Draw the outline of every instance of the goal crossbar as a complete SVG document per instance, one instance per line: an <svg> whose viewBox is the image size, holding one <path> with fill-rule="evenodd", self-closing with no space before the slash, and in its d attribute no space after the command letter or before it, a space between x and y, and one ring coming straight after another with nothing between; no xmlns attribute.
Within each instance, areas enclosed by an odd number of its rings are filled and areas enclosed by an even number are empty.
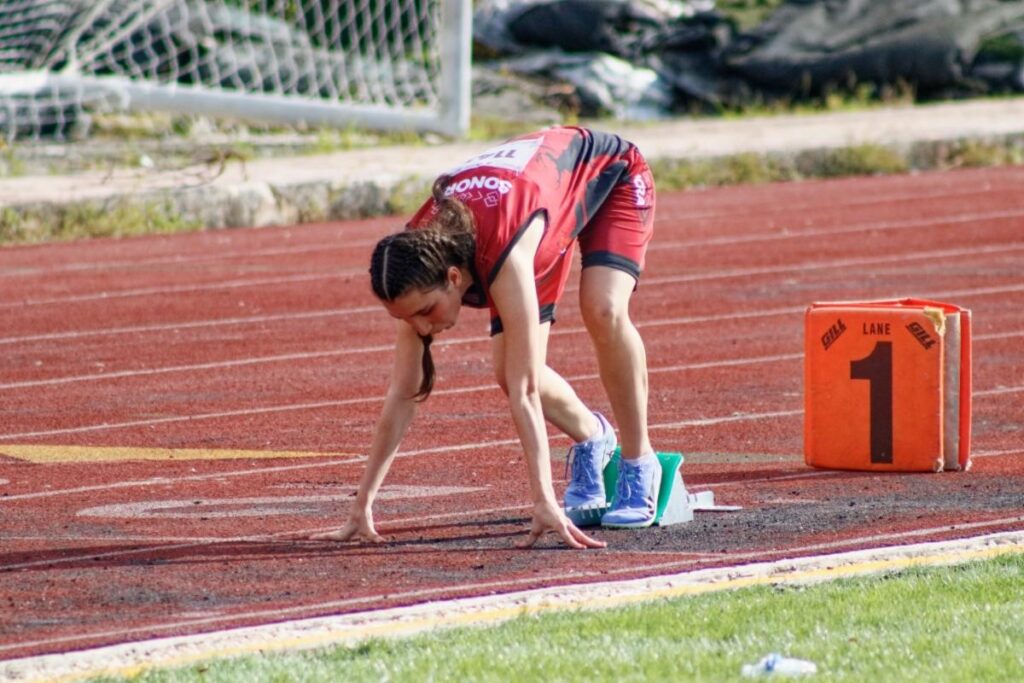
<svg viewBox="0 0 1024 683"><path fill-rule="evenodd" d="M399 102L372 93L362 102L355 96L347 98L311 95L300 91L275 92L148 77L142 66L137 74L103 73L101 69L83 67L71 47L55 47L51 53L67 52L68 58L54 69L4 70L0 63L0 133L13 138L18 131L18 117L26 118L26 110L36 111L49 105L65 115L68 108L85 107L88 100L101 100L120 109L229 117L273 124L345 127L354 126L380 130L407 130L432 131L456 137L463 135L469 128L472 11L471 0L417 0L438 2L440 23L426 32L437 42L430 47L437 55L438 63L429 82L426 96ZM378 63L352 52L348 69L368 79L388 77L401 70L386 61ZM125 60L123 43L117 44L117 59ZM334 52L333 59L344 62L345 53ZM310 54L327 54L326 49L316 49ZM372 83L360 89L374 92ZM366 0L356 0L356 6L365 6ZM144 23L137 17L132 17L135 24ZM67 33L60 42L70 40ZM244 49L232 45L239 53ZM43 115L32 113L39 120Z"/></svg>

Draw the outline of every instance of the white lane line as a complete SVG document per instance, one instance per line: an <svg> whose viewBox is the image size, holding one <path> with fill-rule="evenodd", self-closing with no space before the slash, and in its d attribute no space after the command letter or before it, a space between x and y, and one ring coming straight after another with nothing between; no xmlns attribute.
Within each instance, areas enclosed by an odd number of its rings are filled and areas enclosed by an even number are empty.
<svg viewBox="0 0 1024 683"><path fill-rule="evenodd" d="M767 274L776 274L828 268L842 268L881 264L910 260L954 258L1022 250L1024 246L1014 242L956 249L944 249L878 257L869 257L766 267L744 268L680 276L645 278L644 283L665 283L716 280ZM347 269L347 270L297 276L233 281L195 285L147 288L15 302L0 302L0 308L11 308L69 303L182 293L191 293L221 289L316 281L365 274L365 268Z"/></svg>
<svg viewBox="0 0 1024 683"><path fill-rule="evenodd" d="M289 471L360 464L366 461L365 455L343 460L327 460L254 469L221 471L211 474L170 477L158 477L141 480L120 481L88 486L83 486L66 489L53 489L44 491L6 496L0 501L0 505L5 502L62 496L123 488L165 486L171 486L186 482L196 482L254 475L273 474ZM518 438L477 443L435 447L399 452L396 457L402 458L441 454L485 448L519 447ZM743 484L751 482L762 482L850 473L816 470L777 477L718 483L703 483L693 488L708 488ZM971 453L972 459L1024 454L1024 450L1018 449L986 450ZM653 424L650 429L668 428L678 423ZM770 414L743 416L748 419L762 418L771 419ZM802 455L780 454L789 456L795 461L802 462ZM789 416L801 415L802 411L786 411ZM728 416L727 421L737 421L737 416ZM447 515L432 515L432 519ZM0 484L11 482L0 479ZM555 483L565 483L559 478ZM417 517L406 521L417 521ZM555 439L564 440L559 435Z"/></svg>
<svg viewBox="0 0 1024 683"><path fill-rule="evenodd" d="M171 477L161 476L138 480L117 481L94 485L73 487L64 489L51 489L43 491L5 496L0 500L0 505L10 501L28 500L111 490L123 488L169 486L174 486L184 482L197 482L254 475L273 474L290 471L314 468L340 466L365 462L366 457L361 456L353 458L328 460L317 460L316 462L239 470L219 471L211 474L183 475Z"/></svg>
<svg viewBox="0 0 1024 683"><path fill-rule="evenodd" d="M280 405L191 415L183 415L135 420L115 423L104 423L79 427L0 435L0 440L8 440L90 432L174 423L188 421L260 415L274 413L322 409L369 403L378 399L355 398L352 399Z"/></svg>
<svg viewBox="0 0 1024 683"><path fill-rule="evenodd" d="M980 451L971 455L972 459L974 458L995 457L1011 455L1019 455L1024 454L1024 450L1018 448L1016 449L990 450Z"/></svg>
<svg viewBox="0 0 1024 683"><path fill-rule="evenodd" d="M313 462L237 470L224 470L209 474L177 476L172 478L163 476L131 481L122 481L63 489L52 489L43 491L5 496L0 500L0 505L9 501L33 499L100 491L118 488L165 486L175 485L179 482L193 482L213 480L229 477L241 477L253 475L272 474L291 471L358 464L365 462L367 456L357 456L352 458L329 460L314 460ZM395 457L403 458L456 452L477 449L492 449L510 446L519 446L519 439L506 439L401 451ZM558 434L555 439L567 438Z"/></svg>
<svg viewBox="0 0 1024 683"><path fill-rule="evenodd" d="M641 328L721 322L737 319L752 319L790 315L802 315L807 309L807 304L799 306L790 306L771 309L765 309L699 316L686 316L653 320L641 320L636 323L637 327ZM944 291L927 293L929 297L948 300L981 297L999 294L1011 294L1024 292L1024 284L1014 284L997 286ZM583 327L560 330L556 327L551 332L552 336L577 333L584 331ZM894 293L890 294L881 294L871 298L884 300L905 298L903 294ZM1017 332L1012 332L1008 335L1015 336Z"/></svg>
<svg viewBox="0 0 1024 683"><path fill-rule="evenodd" d="M119 518L130 519L236 519L246 517L257 517L289 515L315 515L324 503L351 503L357 492L357 486L351 485L333 493L282 496L210 497L197 495L186 498L119 502L80 509L75 513L76 517ZM386 501L442 496L451 498L487 491L490 487L429 486L425 485L383 484L380 489L376 499Z"/></svg>
<svg viewBox="0 0 1024 683"><path fill-rule="evenodd" d="M61 297L31 300L0 302L0 308L16 308L96 301L106 301L126 298L202 292L217 290L312 282L350 277L363 274L366 269L359 268L290 276L282 276L270 278L242 279L202 284L144 288Z"/></svg>
<svg viewBox="0 0 1024 683"><path fill-rule="evenodd" d="M388 600L392 602L424 601L429 598L452 593L452 586L439 587L329 601L312 604L218 615L192 619L180 619L147 626L57 637L0 646L0 652L42 646L51 647L76 642L106 638L120 639L141 634L149 635L170 630L180 630L218 623L272 619L280 622L284 617L296 618L313 613L327 613L356 609L366 604ZM496 590L503 591L526 585L569 581L573 583L608 575L633 575L691 567L700 563L701 559L686 558L674 561L595 571L549 572L518 579L510 579L463 584L458 587L468 594L480 594ZM982 522L948 525L906 532L900 532L870 537L880 541L894 541L932 535L949 535L1024 522L1024 517L1010 517ZM866 539L851 539L842 541L783 549L771 549L755 552L717 554L708 558L721 561L732 561L769 558L781 554L797 553L802 554L828 548L832 549L862 545ZM323 543L309 542L321 548ZM611 582L604 582L606 586L617 586ZM724 571L735 573L736 567ZM565 591L570 589L564 586L560 590ZM209 638L208 634L200 637Z"/></svg>
<svg viewBox="0 0 1024 683"><path fill-rule="evenodd" d="M361 240L345 241L345 236L339 235L336 241L328 242L316 242L294 247L259 249L248 251L241 251L206 253L187 256L177 255L139 259L77 262L48 266L16 266L0 268L0 277L25 277L94 271L109 272L116 269L135 269L160 265L181 265L205 262L229 261L238 259L293 255L367 248L374 246L376 240Z"/></svg>
<svg viewBox="0 0 1024 683"><path fill-rule="evenodd" d="M648 369L647 373L652 375L723 368L760 365L803 359L803 353L784 353L782 354L704 361ZM239 412L224 412L205 415L167 418L96 426L43 432L25 432L17 434L0 434L0 440L104 429L163 423L194 419L208 419L249 415L249 411ZM313 403L301 403L291 407L278 407L267 409L255 409L262 413L292 410L312 410L338 407L363 402L384 400L380 396ZM684 421L667 425L652 425L650 429L702 426L745 420L744 416L738 415ZM476 386L436 390L436 395L452 395L494 390L493 385L486 384ZM0 385L1 389L63 383L79 381L83 378L65 378L56 380ZM997 387L993 389L977 389L972 393L978 397L990 394L1014 393L1021 391L1022 387ZM975 336L974 342L1022 336L1024 331ZM161 372L201 369L205 366L190 366L182 368L169 368L132 374L154 374ZM597 373L567 377L566 381L577 382L599 379ZM293 358L343 354L357 351L349 350L317 354L290 354ZM802 413L791 411L763 414L768 417L786 417ZM250 359L233 365L246 365L263 359ZM102 379L127 373L120 373L96 377ZM205 367L222 367L217 364L209 364ZM379 348L387 350L393 348L389 345ZM367 348L357 352L367 352Z"/></svg>
<svg viewBox="0 0 1024 683"><path fill-rule="evenodd" d="M795 272L801 273L816 270L839 270L849 268L896 263L900 264L909 261L953 259L961 257L997 254L1024 251L1024 245L1019 242L1010 242L983 246L892 254L885 256L861 257L769 266L750 267L680 275L643 278L643 284L667 284L740 278L763 275L776 275Z"/></svg>
<svg viewBox="0 0 1024 683"><path fill-rule="evenodd" d="M905 191L878 195L870 193L847 198L836 198L828 203L828 207L837 209L861 206L875 206L885 203L898 203L907 204L917 201L929 202L934 199L946 199L960 197L978 197L990 194L1004 194L1017 192L1017 186L1009 183L1005 186L986 183L985 187L965 188L945 185L942 191L916 193ZM821 202L788 202L782 205L766 205L762 202L755 201L727 202L715 203L723 209L685 211L659 211L657 221L676 222L692 220L726 219L738 217L744 218L749 216L752 209L756 206L758 215L789 213L800 213L810 210L820 210L824 207Z"/></svg>
<svg viewBox="0 0 1024 683"><path fill-rule="evenodd" d="M668 423L653 424L649 426L649 430L664 429L675 429L691 427L704 427L730 423L754 420L771 419L799 416L803 415L803 409L776 411L757 413L750 413L738 412L730 415L702 418L696 418Z"/></svg>
<svg viewBox="0 0 1024 683"><path fill-rule="evenodd" d="M212 474L149 478L140 480L114 482L95 485L11 495L3 497L0 503L69 495L121 488L168 486L183 482L196 482L225 478L278 473L297 470L360 464L366 460L365 455L343 460L329 460L306 463L232 471L222 471ZM724 423L802 416L803 410L790 410L761 413L736 414L714 418L695 418L690 420L651 424L649 430L672 429L712 426ZM440 446L399 452L396 457L403 458L452 453L462 451L505 447L518 448L520 442L516 438L501 440ZM849 473L813 470L780 477L733 482L738 485L751 481L758 482L783 479L796 479L815 476ZM1018 450L972 452L972 458L979 458L1012 455L1024 452ZM719 484L702 484L698 487L726 486L733 484L728 482ZM561 435L555 435L555 440L565 440ZM801 456L792 456L797 460Z"/></svg>
<svg viewBox="0 0 1024 683"><path fill-rule="evenodd" d="M191 364L125 371L70 376L6 383L0 383L0 390L21 389L90 381L101 381L153 375L237 367L268 363L308 360L373 353L385 353L393 351L393 344L388 344L314 352L307 352L253 357L197 364ZM638 321L636 326L641 329L673 325L728 321L746 318L756 318L804 313L805 307L788 307L702 316L696 316ZM1024 284L999 287L963 290L945 293L951 297L963 298L969 296L1012 293L1024 290ZM479 336L437 341L436 347L489 342L489 336ZM978 335L974 337L975 341L1019 336L1022 332L1009 331L991 335ZM553 336L582 333L586 329L580 325L566 328L558 328L552 331ZM373 312L380 309L374 306L361 309L350 309L354 312ZM736 364L746 364L750 361L740 360ZM713 361L714 367L725 361Z"/></svg>
<svg viewBox="0 0 1024 683"><path fill-rule="evenodd" d="M981 396L992 396L1017 393L1024 392L1024 386L1002 386L997 388L982 390L973 390L972 395L976 397Z"/></svg>
<svg viewBox="0 0 1024 683"><path fill-rule="evenodd" d="M21 277L51 274L98 271L108 271L119 268L133 269L161 265L177 265L206 262L336 251L344 249L373 247L375 240L353 240L340 229L333 240L308 243L295 246L196 254L187 256L177 255L150 258L76 262L49 266L16 266L0 267L0 277ZM896 202L902 203L1010 192L1012 187L995 187L988 185L982 188L966 189L951 187L942 192L913 194L905 192L840 199L828 204L830 211L840 208ZM659 223L681 222L746 215L749 204L728 206L727 211L677 212L662 212L656 217ZM949 216L936 216L932 221L953 222L967 222L1002 217L1012 209L990 214L968 214ZM792 213L808 209L822 208L820 203L801 203L760 209L769 213ZM862 224L858 230L887 230L889 225L904 225L896 223ZM707 244L729 244L722 238L712 238ZM819 229L814 235L827 235L826 229ZM761 233L771 240L774 233ZM741 236L742 241L749 241L748 236ZM843 228L840 232L849 232L850 228ZM930 219L917 219L925 223Z"/></svg>
<svg viewBox="0 0 1024 683"><path fill-rule="evenodd" d="M310 318L379 312L380 306L373 305L359 307L330 309L319 311L262 316L240 317L150 325L61 332L0 338L0 345L52 340L72 339L84 337L123 334L161 333L174 330L238 325L257 324L268 322L299 320ZM738 317L759 317L803 312L805 306L703 316L665 319L661 321L637 321L638 327L674 324L679 320L683 324L697 322L713 322ZM1024 291L1024 284L956 290L931 296L961 297ZM490 337L480 336L465 340L437 340L436 345L486 340ZM551 334L578 333L584 328L569 329L556 327ZM899 298L898 294L887 297L881 296L875 298ZM576 285L570 285L566 290L571 292Z"/></svg>
<svg viewBox="0 0 1024 683"><path fill-rule="evenodd" d="M114 423L105 423L79 427L8 434L0 434L0 441L56 435L88 432L189 421L247 416L283 412L335 408L351 405L369 405L383 401L383 396L364 397L307 403L292 404L179 416L172 416ZM497 387L491 383L467 387L435 390L434 396L455 395L490 391L497 392ZM717 366L726 367L733 367L744 364L757 364L767 362L767 357L756 357L746 360L728 359L723 361L698 363L699 369L709 369ZM568 382L598 379L597 373L566 377ZM771 358L776 361L784 361L798 359L800 354L788 354ZM665 371L677 372L687 368L686 365L669 366ZM655 374L661 372L661 368L651 368L648 373ZM742 419L731 416L723 419L730 421ZM716 420L724 418L710 418Z"/></svg>
<svg viewBox="0 0 1024 683"><path fill-rule="evenodd" d="M291 404L187 415L98 424L67 428L5 434L0 434L0 441L92 432L191 421L260 415L276 413L335 408L351 405L367 405L382 401L383 397L375 396L318 402ZM701 418L664 425L650 425L651 429L664 427L703 426L752 419L748 414ZM489 384L461 388L436 390L433 395L437 396L473 393L484 391L498 391L494 385ZM974 397L1023 392L1024 387L1018 386L972 391ZM718 366L735 366L743 364L743 360L732 359L713 363L698 363L702 370ZM770 417L783 417L798 414L797 410L755 414ZM599 378L596 374L566 377L568 381L585 381ZM788 354L772 357L776 361L791 361L799 358L800 354ZM749 365L765 362L765 356L747 360ZM654 374L660 370L655 367L648 372ZM672 371L680 371L680 366L672 366Z"/></svg>
<svg viewBox="0 0 1024 683"><path fill-rule="evenodd" d="M313 462L237 470L219 471L215 473L168 477L162 476L138 480L120 481L101 484L10 495L0 499L0 505L9 502L80 494L121 488L171 486L181 482L197 482L254 475L274 474L298 470L331 467L364 463L367 457L361 456L338 460L318 460ZM471 450L510 447L518 448L520 443L516 437L508 439L438 446L426 448L400 451L395 457L404 458L443 454ZM735 421L778 418L779 413L760 413L762 414L730 415L721 419L730 422ZM704 426L708 419L698 419L688 423L651 424L648 429L656 429L682 426ZM562 435L554 435L553 440L560 441L567 439ZM802 411L787 411L787 414L800 415Z"/></svg>
<svg viewBox="0 0 1024 683"><path fill-rule="evenodd" d="M198 329L239 325L256 325L271 322L289 321L342 316L361 313L380 311L379 305L365 307L339 308L293 313L187 321L183 322L67 331L0 338L0 345L24 343L34 343L42 341L59 341L97 336L111 336L125 334L139 335L143 334L173 332L180 330Z"/></svg>
<svg viewBox="0 0 1024 683"><path fill-rule="evenodd" d="M213 328L223 326L262 324L268 322L288 321L322 317L342 317L347 315L379 312L381 307L374 305L360 307L328 309L317 311L260 316L226 318L148 325L61 332L0 338L0 345L112 335L158 333L183 329ZM787 307L747 312L738 312L705 316L695 316L649 321L636 321L637 327L724 321L737 317L744 318L802 313L806 306L794 307ZM1024 291L1024 284L954 290L933 296L956 297L976 296L999 293L1011 293ZM437 339L435 346L490 340L488 335L462 339ZM569 328L558 326L551 331L553 335L583 332L583 327ZM877 298L899 298L895 295Z"/></svg>
<svg viewBox="0 0 1024 683"><path fill-rule="evenodd" d="M126 543L140 543L175 544L185 542L207 544L223 542L223 537L205 536L145 536L119 535L115 538L110 536L66 535L29 535L5 534L0 537L0 541L14 541L46 543L52 547L52 543L91 543L100 546L109 544L113 541L119 544Z"/></svg>
<svg viewBox="0 0 1024 683"><path fill-rule="evenodd" d="M804 229L781 227L777 231L687 240L672 240L652 241L649 250L653 251L698 248L709 246L728 246L760 242L777 241L815 237L825 237L856 233L908 230L917 228L967 224L983 221L994 221L1024 217L1024 208L983 213L954 215L901 221L860 223L841 227Z"/></svg>
<svg viewBox="0 0 1024 683"><path fill-rule="evenodd" d="M361 355L380 352L393 352L395 344L391 344L316 352L307 352L254 357L224 361L104 373L100 373L7 383L0 384L0 390L21 389L93 381L98 381L183 372L228 368L268 363L318 359L351 355ZM679 369L695 369L734 365L746 365L763 360L767 362L801 356L786 355L775 357L763 357L759 359L747 359L714 361L649 370L649 372L664 372ZM465 344L489 341L489 337L481 336L449 341L446 345ZM596 376L586 375L576 379L589 379ZM466 390L457 390L460 394Z"/></svg>
<svg viewBox="0 0 1024 683"><path fill-rule="evenodd" d="M0 390L19 389L93 381L100 381L174 373L238 367L260 364L316 359L366 353L394 351L394 343L390 344L356 349L351 348L317 352L306 352L253 357L223 361L175 366L169 366L136 370L61 377L42 380L35 380L0 384Z"/></svg>

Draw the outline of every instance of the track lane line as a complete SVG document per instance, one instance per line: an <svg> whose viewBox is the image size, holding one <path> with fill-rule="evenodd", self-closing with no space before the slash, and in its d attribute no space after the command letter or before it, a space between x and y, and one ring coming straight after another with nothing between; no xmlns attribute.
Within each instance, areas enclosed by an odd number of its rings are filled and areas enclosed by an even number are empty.
<svg viewBox="0 0 1024 683"><path fill-rule="evenodd" d="M770 266L740 268L704 273L644 278L644 284L670 284L740 278L763 275L776 275L794 272L802 273L813 270L838 270L848 268L926 260L954 259L965 256L980 256L1024 251L1024 245L1019 242L1008 242L972 247L892 254L887 256L862 257Z"/></svg>
<svg viewBox="0 0 1024 683"><path fill-rule="evenodd" d="M981 222L991 222L1024 217L1024 208L971 214L967 214L896 221L853 224L835 228L787 228L783 226L776 231L687 240L672 240L652 241L648 251L670 251L680 249L690 249L711 246L727 246L742 245L759 242L782 241L792 239L804 239L810 237L826 237L865 232L884 232L957 225Z"/></svg>
<svg viewBox="0 0 1024 683"><path fill-rule="evenodd" d="M237 367L268 363L309 360L350 355L391 352L394 348L393 343L362 347L260 356L203 363L180 365L102 373L97 373L4 383L0 383L0 391L91 381L101 381L171 373ZM803 306L727 313L704 316L691 316L641 321L635 323L639 329L676 325L729 321L746 318L759 318L784 315L801 314L807 309ZM971 296L1024 292L1024 284L1011 285L949 292L938 295L948 298L965 298ZM486 335L475 336L436 341L435 346L442 347L490 342L490 337ZM580 334L586 331L583 326L571 326L566 328L552 329L551 336L560 336ZM1003 332L1001 339L1017 336L1020 332ZM374 305L360 312L376 312L380 308ZM996 339L983 335L975 335L973 340Z"/></svg>
<svg viewBox="0 0 1024 683"><path fill-rule="evenodd" d="M252 251L244 251L222 252L213 254L204 253L188 256L177 255L139 259L73 262L50 266L16 266L0 267L0 278L51 276L56 274L98 271L106 273L116 269L136 270L141 268L162 265L184 265L198 263L222 261L226 263L233 260L251 258L259 259L268 257L350 250L354 248L373 247L377 240L359 240L347 241L345 236L339 235L336 241L328 242L317 242L300 246L275 248L263 248Z"/></svg>
<svg viewBox="0 0 1024 683"><path fill-rule="evenodd" d="M166 332L190 329L198 329L244 325L256 325L271 322L302 320L349 315L355 313L380 311L380 306L364 307L336 308L304 312L211 319L155 324L44 333L0 338L0 345L7 345L23 343L34 343L42 341L58 341L100 336L113 336L125 334L135 335Z"/></svg>
<svg viewBox="0 0 1024 683"><path fill-rule="evenodd" d="M366 455L340 460L332 460L241 470L228 470L210 474L169 477L160 477L9 495L0 499L0 508L6 502L63 496L114 489L175 484L185 482L214 480L222 478L269 474L298 470L361 464L366 461ZM711 426L721 423L802 416L803 410L785 411L724 416L717 418L697 418L687 421L654 424L649 426L650 430ZM420 457L461 451L503 447L519 448L519 439L508 439L466 444L449 445L397 452L396 458ZM1015 449L972 451L971 459L1024 454L1024 450ZM826 473L835 474L850 474L846 472L826 470L811 470L790 475L783 475L785 479L815 476ZM730 483L714 484L702 483L700 487L726 486ZM564 441L566 437L554 434L552 441ZM735 483L763 482L769 479L755 479ZM793 455L794 461L802 462L802 455ZM556 482L565 483L560 478ZM1024 391L1024 385L1018 389Z"/></svg>
<svg viewBox="0 0 1024 683"><path fill-rule="evenodd" d="M247 469L243 470L224 470L209 474L185 475L171 477L161 476L144 479L109 482L102 484L81 486L19 494L13 494L0 498L0 507L10 501L30 500L126 488L161 486L171 486L186 482L197 482L236 477L270 474L313 468L340 466L365 462L365 455L351 458L318 461L314 463L306 463Z"/></svg>
<svg viewBox="0 0 1024 683"><path fill-rule="evenodd" d="M836 208L846 208L862 206L874 206L887 203L897 203L904 204L918 201L929 202L934 199L980 197L992 194L1003 197L1008 193L1017 190L1019 181L1016 177L1005 185L987 182L981 187L965 187L961 184L940 185L945 191L915 193L909 190L889 193L849 196L844 193L837 193L835 197L830 196L828 206ZM723 206L725 210L667 211L663 213L666 221L674 221L743 218L749 216L751 209L756 208L760 215L788 213L798 213L822 208L821 202L814 203L797 201L785 203L781 205L765 206L761 197L749 199L747 194L742 202L715 202L715 206ZM805 194L797 192L799 197L803 198ZM929 184L929 188L937 185Z"/></svg>
<svg viewBox="0 0 1024 683"><path fill-rule="evenodd" d="M0 302L0 308L13 308L99 301L170 294L190 293L215 290L316 281L365 275L365 269L353 267L348 269L303 275L281 276L276 278L244 279L198 285L187 285L143 288L110 292L103 292L71 296L9 302ZM696 278L700 280L744 277L754 274L774 274L796 270L814 270L829 266L820 264L795 264L797 265L741 269L708 274L695 274L681 280L670 278L646 278L645 282L665 283L670 282L688 282ZM982 255L1024 249L1022 245L1015 242L951 250L936 250L902 255L902 259L916 260L930 258L953 258L971 255ZM848 259L846 263L834 261L827 262L835 267L843 267L893 262L896 257L890 256L883 258Z"/></svg>
<svg viewBox="0 0 1024 683"><path fill-rule="evenodd" d="M193 293L218 290L323 281L364 275L365 268L354 268L345 270L334 270L317 273L269 278L243 279L215 282L198 285L188 285L142 288L109 292L105 291L88 294L43 299L15 301L0 301L0 308L9 309L62 304L83 303L93 301L111 301L119 299L160 295Z"/></svg>
<svg viewBox="0 0 1024 683"><path fill-rule="evenodd" d="M181 329L215 328L223 326L246 325L324 317L342 317L346 315L379 312L381 307L374 305L361 307L325 309L316 311L259 316L225 318L146 325L57 332L0 338L0 345L112 335L159 333ZM781 308L703 316L667 319L663 321L635 321L638 327L646 325L661 325L680 320L682 324L720 321L737 317L760 317L770 315L799 313L806 307L789 306ZM1010 285L950 291L938 296L971 296L990 293L1011 293L1024 291L1024 285ZM489 340L489 336L483 335L475 337L444 340L440 338L434 343L438 346L475 342ZM582 327L552 329L552 335L563 334L574 334L584 331ZM892 295L883 298L899 298L898 294Z"/></svg>
<svg viewBox="0 0 1024 683"><path fill-rule="evenodd" d="M384 397L360 398L292 404L187 415L174 416L46 430L16 433L0 434L0 441L102 431L183 422L309 410L315 410L381 402ZM674 427L689 426L702 426L751 419L747 414L701 418L661 425L650 425L650 429L661 428L670 425ZM473 393L484 391L497 391L496 386L488 384L468 387L438 390L432 393L437 396ZM1018 393L1024 391L1024 386L972 390L973 397L985 397L991 395ZM784 417L798 414L803 411L786 410L759 414L771 417ZM569 382L599 379L597 374L566 377ZM799 358L799 353L776 357L780 360L794 360ZM741 361L729 360L723 362L723 366L737 366ZM649 369L649 374L658 374L659 368ZM702 369L715 367L708 363L702 363Z"/></svg>
<svg viewBox="0 0 1024 683"><path fill-rule="evenodd" d="M89 271L106 271L119 268L137 268L143 266L174 265L213 261L228 261L243 258L254 258L334 251L359 247L372 247L376 242L372 240L343 241L352 237L341 230L333 241L320 241L290 247L260 248L250 251L235 250L231 252L214 254L178 255L140 259L71 262L53 266L0 266L0 277L20 277ZM977 197L995 194L1002 195L1016 188L1011 182L1004 186L989 186L965 189L961 186L948 186L948 191L916 194L907 192L873 195L869 198L840 198L828 205L831 209L890 203L929 202L934 199L948 199L958 197ZM688 213L684 211L666 212L655 218L660 223L669 223L746 216L750 204L736 205L735 210ZM821 209L821 204L797 203L780 208L768 208L767 213L796 213L809 209ZM403 216L394 216L395 221L401 221Z"/></svg>

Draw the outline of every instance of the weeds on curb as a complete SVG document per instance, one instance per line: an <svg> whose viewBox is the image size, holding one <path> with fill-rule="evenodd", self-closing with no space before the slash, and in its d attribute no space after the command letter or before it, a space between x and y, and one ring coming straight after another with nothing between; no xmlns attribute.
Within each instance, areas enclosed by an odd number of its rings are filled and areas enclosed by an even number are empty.
<svg viewBox="0 0 1024 683"><path fill-rule="evenodd" d="M675 190L743 184L758 184L851 176L900 174L915 171L969 168L1024 164L1024 134L994 138L920 143L903 147L867 144L835 149L805 151L794 155L745 153L717 158L693 159L651 159L651 165L659 190ZM202 229L201 221L171 198L133 203L127 199L108 204L88 202L61 206L0 209L0 244L31 243L46 241L178 232ZM382 215L407 215L416 210L429 192L431 178L407 177L386 188L371 185L330 189L327 207L301 215L304 221L334 220Z"/></svg>
<svg viewBox="0 0 1024 683"><path fill-rule="evenodd" d="M112 205L85 202L61 206L41 207L19 210L8 207L0 210L0 244L17 243L37 243L56 240L63 241L100 237L123 237L139 235L176 233L202 229L201 223L183 218L169 202L153 201L142 203L118 202Z"/></svg>

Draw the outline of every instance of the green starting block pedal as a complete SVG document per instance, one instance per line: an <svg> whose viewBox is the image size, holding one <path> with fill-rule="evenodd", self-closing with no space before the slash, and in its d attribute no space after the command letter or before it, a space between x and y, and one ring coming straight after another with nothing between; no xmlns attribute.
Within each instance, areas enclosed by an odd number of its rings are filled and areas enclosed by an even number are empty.
<svg viewBox="0 0 1024 683"><path fill-rule="evenodd" d="M692 521L695 510L706 509L716 509L713 491L703 491L696 494L690 494L685 487L680 471L684 459L681 453L657 453L662 469L658 503L654 525L665 526ZM618 447L603 472L606 500L604 505L566 509L567 516L578 527L599 525L602 517L610 506L616 486L621 455Z"/></svg>

